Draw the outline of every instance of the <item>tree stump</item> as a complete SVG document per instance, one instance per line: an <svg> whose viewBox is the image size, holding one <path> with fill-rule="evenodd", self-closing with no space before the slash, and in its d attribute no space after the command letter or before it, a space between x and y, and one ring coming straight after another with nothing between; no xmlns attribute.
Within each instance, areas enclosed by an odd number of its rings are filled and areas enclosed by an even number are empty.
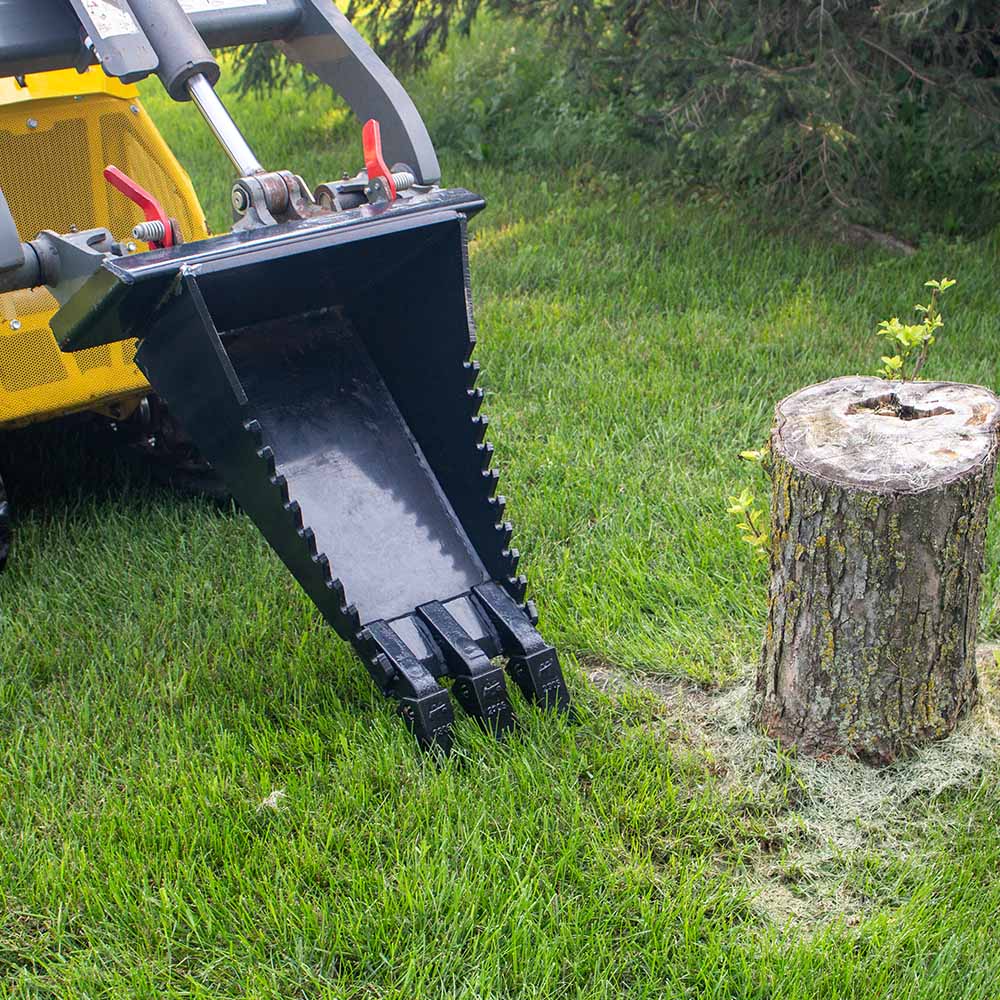
<svg viewBox="0 0 1000 1000"><path fill-rule="evenodd" d="M891 382L869 377L845 377L809 387L780 402L770 440L773 486L769 619L757 680L755 719L771 736L813 755L848 753L875 764L889 762L907 749L949 733L979 698L975 653L987 517L994 495L994 476L1000 432L1000 399L983 387L951 383Z"/></svg>

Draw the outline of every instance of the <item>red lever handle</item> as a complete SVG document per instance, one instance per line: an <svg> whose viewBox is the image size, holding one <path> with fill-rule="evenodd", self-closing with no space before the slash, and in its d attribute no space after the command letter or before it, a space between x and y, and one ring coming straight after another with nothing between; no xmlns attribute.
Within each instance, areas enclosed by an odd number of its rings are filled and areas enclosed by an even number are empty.
<svg viewBox="0 0 1000 1000"><path fill-rule="evenodd" d="M383 158L379 122L374 119L369 119L363 127L362 137L365 166L369 182L377 178L382 178L388 191L390 201L395 200L397 196L396 186L392 176Z"/></svg>
<svg viewBox="0 0 1000 1000"><path fill-rule="evenodd" d="M161 241L149 243L153 248L170 247L174 244L172 223L159 201L149 192L115 166L109 165L103 171L106 181L133 202L143 211L146 221L163 223L164 237Z"/></svg>

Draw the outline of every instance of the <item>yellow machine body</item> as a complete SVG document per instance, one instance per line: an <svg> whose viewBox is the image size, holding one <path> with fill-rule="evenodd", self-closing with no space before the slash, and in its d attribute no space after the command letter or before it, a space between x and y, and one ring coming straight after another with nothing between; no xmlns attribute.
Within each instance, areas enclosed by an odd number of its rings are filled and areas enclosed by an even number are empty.
<svg viewBox="0 0 1000 1000"><path fill-rule="evenodd" d="M12 78L0 78L0 183L23 241L34 239L42 229L61 233L103 227L124 243L130 241L132 228L144 219L138 207L104 181L103 168L113 163L153 194L178 224L185 240L200 240L208 236L204 216L192 184L138 100L137 90L105 75L98 67L81 74L70 69L29 76L22 84ZM134 362L135 341L126 341L69 354L61 353L48 326L58 303L44 287L0 295L0 428L19 426L90 409L123 417L150 388Z"/></svg>

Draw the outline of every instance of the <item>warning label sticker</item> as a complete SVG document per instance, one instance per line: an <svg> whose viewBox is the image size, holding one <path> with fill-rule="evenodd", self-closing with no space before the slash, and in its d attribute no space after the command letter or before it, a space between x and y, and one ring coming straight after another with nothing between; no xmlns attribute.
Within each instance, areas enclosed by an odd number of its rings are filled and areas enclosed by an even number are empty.
<svg viewBox="0 0 1000 1000"><path fill-rule="evenodd" d="M108 38L136 33L138 27L127 7L122 4L122 0L82 0L83 7L92 20L95 33L102 38ZM180 0L180 5L187 14L217 11L239 8L266 6L268 0Z"/></svg>
<svg viewBox="0 0 1000 1000"><path fill-rule="evenodd" d="M227 9L258 6L265 6L268 0L180 0L180 5L187 14L195 13L208 12Z"/></svg>
<svg viewBox="0 0 1000 1000"><path fill-rule="evenodd" d="M93 22L94 31L102 38L109 38L117 36L133 34L137 31L137 26L128 10L119 5L119 0L83 0L83 6Z"/></svg>

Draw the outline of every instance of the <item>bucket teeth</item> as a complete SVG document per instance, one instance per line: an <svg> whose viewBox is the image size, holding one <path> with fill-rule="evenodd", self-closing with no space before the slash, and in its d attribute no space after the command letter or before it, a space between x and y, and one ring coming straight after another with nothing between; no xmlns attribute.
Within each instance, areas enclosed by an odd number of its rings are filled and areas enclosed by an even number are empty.
<svg viewBox="0 0 1000 1000"><path fill-rule="evenodd" d="M491 582L475 588L473 592L499 634L503 649L508 657L508 671L527 698L550 710L568 711L570 699L555 650L543 640L528 619L524 611L506 591L495 583Z"/></svg>
<svg viewBox="0 0 1000 1000"><path fill-rule="evenodd" d="M267 474L269 478L273 479L276 475L275 458L273 450L269 446L265 445L258 450L258 457L264 462Z"/></svg>
<svg viewBox="0 0 1000 1000"><path fill-rule="evenodd" d="M485 485L487 498L493 496L497 488L499 480L499 471L495 469L484 469L482 474Z"/></svg>
<svg viewBox="0 0 1000 1000"><path fill-rule="evenodd" d="M563 713L569 710L570 700L554 648L549 645L528 655L511 657L508 662L508 670L526 697L547 709Z"/></svg>
<svg viewBox="0 0 1000 1000"><path fill-rule="evenodd" d="M315 535L311 528L306 527L299 530L299 534L306 546L310 556L315 560L317 553L317 547Z"/></svg>
<svg viewBox="0 0 1000 1000"><path fill-rule="evenodd" d="M348 604L344 586L339 578L334 577L331 569L329 578L326 585L332 592L339 608L342 619L350 622L352 634L356 634L360 621L358 612L354 605Z"/></svg>
<svg viewBox="0 0 1000 1000"><path fill-rule="evenodd" d="M370 647L366 659L374 679L383 678L383 691L396 697L399 703L399 713L423 749L436 749L446 754L452 750L454 715L448 692L438 684L431 672L417 659L388 623L380 621L368 624L361 634L360 639Z"/></svg>
<svg viewBox="0 0 1000 1000"><path fill-rule="evenodd" d="M284 504L284 509L289 516L293 526L296 531L300 531L303 525L301 508L296 500L287 500ZM287 487L284 492L287 496Z"/></svg>
<svg viewBox="0 0 1000 1000"><path fill-rule="evenodd" d="M435 601L419 606L417 612L440 650L449 673L454 679L452 693L466 712L475 718L499 738L515 726L516 718L508 698L504 674L501 668L494 666L482 650L440 603Z"/></svg>
<svg viewBox="0 0 1000 1000"><path fill-rule="evenodd" d="M314 557L314 561L320 569L328 585L332 577L329 560L325 553L320 552Z"/></svg>
<svg viewBox="0 0 1000 1000"><path fill-rule="evenodd" d="M453 747L454 739L453 729L454 715L447 690L442 689L437 692L421 698L401 697L399 705L399 712L408 728L413 734L421 748L428 751L438 751L446 756L450 754Z"/></svg>
<svg viewBox="0 0 1000 1000"><path fill-rule="evenodd" d="M288 486L286 478L282 475L279 474L272 477L272 484L278 491L283 503L287 506L289 499Z"/></svg>

